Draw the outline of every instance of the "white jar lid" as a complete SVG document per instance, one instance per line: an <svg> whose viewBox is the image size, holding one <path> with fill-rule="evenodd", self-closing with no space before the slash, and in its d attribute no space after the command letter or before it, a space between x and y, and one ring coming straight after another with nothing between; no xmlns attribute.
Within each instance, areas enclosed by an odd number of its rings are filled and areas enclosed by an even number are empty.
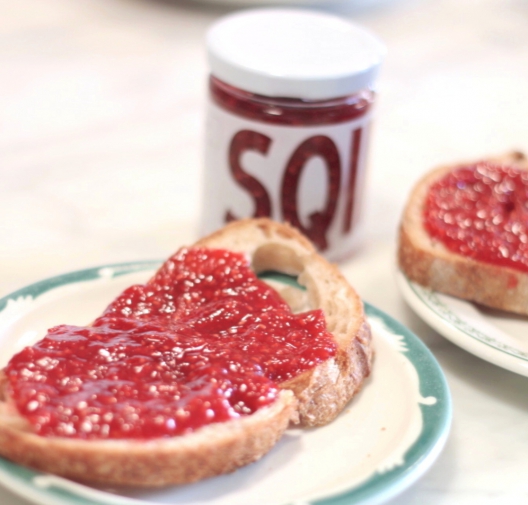
<svg viewBox="0 0 528 505"><path fill-rule="evenodd" d="M207 34L207 49L210 68L213 75L228 84L261 95L319 100L349 95L365 88L372 88L385 52L385 47L376 37L363 28L337 16L312 10L281 8L265 8L238 12L224 17L211 26Z"/></svg>

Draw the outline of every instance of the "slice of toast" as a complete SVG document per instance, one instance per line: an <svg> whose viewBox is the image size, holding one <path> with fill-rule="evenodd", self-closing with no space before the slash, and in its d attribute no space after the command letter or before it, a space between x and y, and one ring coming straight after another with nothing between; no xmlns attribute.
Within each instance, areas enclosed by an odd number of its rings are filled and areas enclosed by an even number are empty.
<svg viewBox="0 0 528 505"><path fill-rule="evenodd" d="M118 440L86 440L58 437L43 437L34 433L29 423L19 415L7 392L5 375L0 378L0 454L18 463L76 480L113 485L156 486L187 483L229 472L260 458L271 449L292 421L311 426L325 424L335 418L361 386L370 372L372 357L370 330L366 321L361 300L338 270L317 254L312 244L293 228L264 219L238 221L197 242L196 247L230 250L247 254L256 273L271 270L297 276L307 291L286 290L284 298L294 306L312 309L323 308L328 329L334 337L337 345L337 356L279 385L282 389L276 401L250 415L233 420L207 425L183 436L143 440L122 439Z"/></svg>
<svg viewBox="0 0 528 505"><path fill-rule="evenodd" d="M431 185L459 166L470 165L474 162L459 163L455 165L443 166L428 173L417 183L407 200L399 230L398 263L401 270L410 280L436 291L495 308L521 314L528 314L528 274L516 269L480 261L452 252L441 242L432 238L424 227L423 221L424 203ZM528 161L522 152L511 152L500 156L477 161L491 161L499 164L512 166L524 170L528 170Z"/></svg>

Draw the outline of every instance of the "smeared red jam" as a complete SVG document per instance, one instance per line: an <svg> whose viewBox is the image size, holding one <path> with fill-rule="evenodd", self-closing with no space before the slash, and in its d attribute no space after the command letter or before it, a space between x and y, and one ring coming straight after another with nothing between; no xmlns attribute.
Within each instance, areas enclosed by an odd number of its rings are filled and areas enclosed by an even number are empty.
<svg viewBox="0 0 528 505"><path fill-rule="evenodd" d="M427 197L424 212L425 225L429 234L443 243L450 250L474 259L489 263L510 267L528 272L528 174L514 167L502 166L487 162L482 162L468 166L461 166L438 181L431 187Z"/></svg>
<svg viewBox="0 0 528 505"><path fill-rule="evenodd" d="M225 421L254 413L258 408L275 402L279 389L277 383L288 379L335 355L335 345L325 326L324 315L318 310L295 315L275 291L255 276L243 255L222 250L182 249L168 260L147 284L133 286L124 291L90 327L60 326L50 329L44 339L14 356L6 368L10 392L20 413L25 416L39 435L93 439L148 438L181 435L211 423Z"/></svg>

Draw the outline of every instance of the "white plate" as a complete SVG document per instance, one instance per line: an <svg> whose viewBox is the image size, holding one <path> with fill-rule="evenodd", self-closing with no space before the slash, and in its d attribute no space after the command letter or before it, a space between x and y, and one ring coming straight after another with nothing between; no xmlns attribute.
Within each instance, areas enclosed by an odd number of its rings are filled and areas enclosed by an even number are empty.
<svg viewBox="0 0 528 505"><path fill-rule="evenodd" d="M446 338L467 351L483 359L501 367L528 377L528 340L526 336L528 332L528 318L488 308L469 302L435 292L410 281L403 273L397 272L397 282L405 299L421 318Z"/></svg>
<svg viewBox="0 0 528 505"><path fill-rule="evenodd" d="M0 458L0 483L21 496L41 505L72 505L162 503L202 505L317 505L376 504L388 500L410 485L428 469L443 447L451 421L451 401L445 378L435 359L427 349L410 331L376 308L367 305L366 310L373 329L376 357L372 375L361 392L335 421L325 427L309 430L291 429L275 447L261 460L229 475L218 477L192 485L147 491L125 489L113 490L91 487L27 469ZM109 266L70 273L31 285L0 300L0 367L4 366L12 354L41 337L47 328L60 323L85 325L95 318L118 293L131 284L145 281L157 265L154 261Z"/></svg>

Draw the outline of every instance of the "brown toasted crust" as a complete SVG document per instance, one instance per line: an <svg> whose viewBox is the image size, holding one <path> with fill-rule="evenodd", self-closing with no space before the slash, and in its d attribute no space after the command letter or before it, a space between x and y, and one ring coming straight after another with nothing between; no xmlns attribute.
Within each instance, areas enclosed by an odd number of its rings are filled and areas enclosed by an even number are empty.
<svg viewBox="0 0 528 505"><path fill-rule="evenodd" d="M399 231L398 262L400 268L410 280L439 292L475 302L491 307L521 314L528 314L528 275L515 269L497 266L468 258L450 251L440 242L431 238L423 226L423 211L424 203L429 187L436 181L455 168L470 163L459 163L455 165L444 166L430 172L423 177L413 189L405 207ZM487 158L491 161L512 165L528 171L528 161L522 153L512 152L499 157Z"/></svg>
<svg viewBox="0 0 528 505"><path fill-rule="evenodd" d="M270 270L297 276L300 284L306 287L307 308L313 309L320 308L324 312L328 329L334 336L338 349L336 358L328 361L282 384L281 387L293 390L298 400L300 420L303 425L310 426L324 425L334 419L355 394L360 390L365 379L370 373L373 355L370 328L366 320L361 299L336 267L317 254L313 245L296 229L286 224L280 224L265 218L235 221L219 231L197 242L196 246L227 249L248 253L253 268L257 273Z"/></svg>
<svg viewBox="0 0 528 505"><path fill-rule="evenodd" d="M87 441L57 437L42 437L34 434L6 396L5 378L0 371L0 454L20 464L76 480L103 484L140 486L144 487L188 483L229 472L260 458L272 448L292 421L297 423L300 417L304 425L320 425L331 421L361 387L364 380L370 373L372 355L370 330L365 318L361 300L336 268L318 255L309 241L293 228L264 219L236 222L196 243L198 247L224 248L249 254L255 271L274 270L299 276L299 282L307 287L305 295L297 289L285 294L292 304L303 308L322 308L325 313L328 329L334 334L338 347L337 357L285 383L277 401L249 416L232 421L209 425L185 436L142 441L128 440L93 440Z"/></svg>

